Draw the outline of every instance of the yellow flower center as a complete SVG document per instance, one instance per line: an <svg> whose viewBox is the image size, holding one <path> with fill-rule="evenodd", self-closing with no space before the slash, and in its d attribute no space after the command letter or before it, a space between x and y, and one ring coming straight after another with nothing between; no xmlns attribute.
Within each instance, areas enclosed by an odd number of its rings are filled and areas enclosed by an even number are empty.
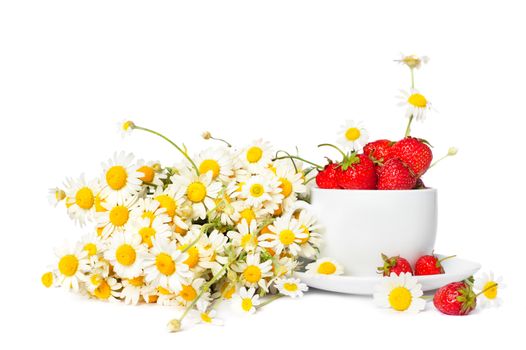
<svg viewBox="0 0 526 350"><path fill-rule="evenodd" d="M416 107L420 108L424 108L427 106L427 102L426 98L422 95L418 93L413 93L415 94L410 95L408 99L408 103Z"/></svg>
<svg viewBox="0 0 526 350"><path fill-rule="evenodd" d="M253 306L253 304L251 298L243 298L242 301L241 306L242 308L245 312L249 312Z"/></svg>
<svg viewBox="0 0 526 350"><path fill-rule="evenodd" d="M307 243L310 237L310 232L308 228L304 225L300 225L302 226L300 227L304 234L305 232L306 236L306 237L300 239L300 244L302 244Z"/></svg>
<svg viewBox="0 0 526 350"><path fill-rule="evenodd" d="M90 278L90 282L93 286L97 286L98 287L101 283L103 279L102 278L100 274L92 274Z"/></svg>
<svg viewBox="0 0 526 350"><path fill-rule="evenodd" d="M250 283L257 283L261 278L262 274L261 270L258 266L252 265L250 265L244 270L243 275L246 281Z"/></svg>
<svg viewBox="0 0 526 350"><path fill-rule="evenodd" d="M255 197L259 197L264 194L265 191L264 188L261 184L253 184L250 188L250 190L249 191L251 196Z"/></svg>
<svg viewBox="0 0 526 350"><path fill-rule="evenodd" d="M195 289L190 285L183 285L181 290L180 295L184 300L189 302L194 300L196 298L197 294Z"/></svg>
<svg viewBox="0 0 526 350"><path fill-rule="evenodd" d="M114 190L119 190L123 188L127 183L127 175L128 177L126 170L123 166L117 165L118 166L113 166L107 171L106 176L106 181L110 188Z"/></svg>
<svg viewBox="0 0 526 350"><path fill-rule="evenodd" d="M104 300L108 299L111 295L111 289L108 283L104 280L102 280L98 287L94 290L94 295L98 298Z"/></svg>
<svg viewBox="0 0 526 350"><path fill-rule="evenodd" d="M401 286L395 288L391 291L389 295L388 300L392 308L398 311L404 311L408 309L411 304L412 298L410 291L406 288Z"/></svg>
<svg viewBox="0 0 526 350"><path fill-rule="evenodd" d="M289 197L292 192L292 184L288 179L284 178L280 178L280 183L281 181L280 188L282 189L282 193L285 198Z"/></svg>
<svg viewBox="0 0 526 350"><path fill-rule="evenodd" d="M59 189L55 190L55 197L57 201L61 201L66 198L66 193L62 190Z"/></svg>
<svg viewBox="0 0 526 350"><path fill-rule="evenodd" d="M53 276L52 272L47 272L42 275L41 280L42 284L47 288L51 287L53 283Z"/></svg>
<svg viewBox="0 0 526 350"><path fill-rule="evenodd" d="M130 245L128 244L121 244L117 249L115 255L116 259L118 263L124 266L129 266L131 265L135 262L136 258L136 252L134 248Z"/></svg>
<svg viewBox="0 0 526 350"><path fill-rule="evenodd" d="M65 276L70 277L76 274L78 268L79 262L76 256L71 254L70 255L66 255L61 258L58 264L58 268L61 274Z"/></svg>
<svg viewBox="0 0 526 350"><path fill-rule="evenodd" d="M335 273L336 269L336 267L332 262L326 261L327 262L322 262L318 267L317 272L320 274L324 274L329 275Z"/></svg>
<svg viewBox="0 0 526 350"><path fill-rule="evenodd" d="M355 127L352 127L348 129L345 134L346 139L350 141L355 141L359 139L361 135L361 133L359 129Z"/></svg>
<svg viewBox="0 0 526 350"><path fill-rule="evenodd" d="M295 239L295 235L291 230L287 229L280 231L279 238L280 242L284 245L289 245L293 243Z"/></svg>
<svg viewBox="0 0 526 350"><path fill-rule="evenodd" d="M90 257L95 255L97 252L97 248L96 244L92 243L88 243L84 245L83 249L87 252Z"/></svg>
<svg viewBox="0 0 526 350"><path fill-rule="evenodd" d="M134 129L135 125L132 121L127 121L122 124L122 128L125 132L126 131L130 128Z"/></svg>
<svg viewBox="0 0 526 350"><path fill-rule="evenodd" d="M248 244L249 245L256 245L256 237L251 234L246 234L241 237L240 244L242 248L246 248Z"/></svg>
<svg viewBox="0 0 526 350"><path fill-rule="evenodd" d="M193 246L186 251L188 255L188 257L183 263L187 265L191 268L195 267L198 264L199 260L199 251L197 247ZM182 251L183 250L189 245L186 244L181 246L178 249Z"/></svg>
<svg viewBox="0 0 526 350"><path fill-rule="evenodd" d="M247 161L251 163L256 163L261 159L263 154L263 150L259 147L256 146L249 148L246 155Z"/></svg>
<svg viewBox="0 0 526 350"><path fill-rule="evenodd" d="M128 283L133 286L138 287L139 287L143 286L144 282L144 276L139 276L137 277L128 279Z"/></svg>
<svg viewBox="0 0 526 350"><path fill-rule="evenodd" d="M156 266L159 271L160 272L165 275L168 276L172 275L176 270L176 266L171 256L165 253L161 253L157 255L156 260Z"/></svg>
<svg viewBox="0 0 526 350"><path fill-rule="evenodd" d="M283 287L286 291L293 292L297 291L298 289L298 285L294 283L285 283L284 282Z"/></svg>
<svg viewBox="0 0 526 350"><path fill-rule="evenodd" d="M157 288L159 293L165 295L169 295L173 293L169 290L161 286L158 286Z"/></svg>
<svg viewBox="0 0 526 350"><path fill-rule="evenodd" d="M205 185L200 182L194 182L189 185L187 189L187 195L189 200L195 203L198 203L203 201L206 196L207 191Z"/></svg>
<svg viewBox="0 0 526 350"><path fill-rule="evenodd" d="M202 321L207 323L211 323L212 322L212 318L206 313L201 313L200 316Z"/></svg>
<svg viewBox="0 0 526 350"><path fill-rule="evenodd" d="M199 167L199 171L201 174L205 174L209 171L212 171L213 177L214 179L219 175L220 171L220 167L217 161L212 159L207 159L202 162Z"/></svg>
<svg viewBox="0 0 526 350"><path fill-rule="evenodd" d="M93 193L91 189L87 187L82 187L84 188L79 189L76 194L75 197L76 204L82 209L83 209L87 210L92 208L94 204L95 200Z"/></svg>
<svg viewBox="0 0 526 350"><path fill-rule="evenodd" d="M154 198L160 203L160 207L165 209L166 210L166 214L171 218L173 218L175 214L177 207L177 205L174 199L167 195L160 195Z"/></svg>
<svg viewBox="0 0 526 350"><path fill-rule="evenodd" d="M494 281L488 281L484 286L482 289L486 291L483 293L486 298L490 299L494 299L497 297L498 287Z"/></svg>
<svg viewBox="0 0 526 350"><path fill-rule="evenodd" d="M122 205L117 205L111 209L109 216L110 221L113 225L117 227L121 227L125 225L127 222L129 218L129 212L128 208Z"/></svg>
<svg viewBox="0 0 526 350"><path fill-rule="evenodd" d="M141 166L137 171L142 173L145 175L142 177L140 177L140 181L141 180L144 182L152 183L154 179L155 172L153 168L149 166L143 165L145 166Z"/></svg>
<svg viewBox="0 0 526 350"><path fill-rule="evenodd" d="M142 243L146 243L149 248L150 248L153 246L152 241L152 237L154 237L156 233L156 230L150 227L141 227L143 228L139 229L139 233L142 238Z"/></svg>
<svg viewBox="0 0 526 350"><path fill-rule="evenodd" d="M103 202L98 194L96 197L95 195L94 203L96 212L105 212L108 210L104 207L103 207L101 203Z"/></svg>
<svg viewBox="0 0 526 350"><path fill-rule="evenodd" d="M252 220L256 219L256 216L254 212L251 208L246 208L240 212L240 216L241 216L240 220L241 222L243 218L244 219L247 221L247 224L250 224Z"/></svg>

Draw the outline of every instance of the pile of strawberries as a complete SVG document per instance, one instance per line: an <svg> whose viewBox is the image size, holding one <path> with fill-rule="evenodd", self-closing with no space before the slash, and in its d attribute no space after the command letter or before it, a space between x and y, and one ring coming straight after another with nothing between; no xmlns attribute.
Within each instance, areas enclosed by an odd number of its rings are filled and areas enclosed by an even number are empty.
<svg viewBox="0 0 526 350"><path fill-rule="evenodd" d="M384 139L379 140L366 144L363 149L363 153L358 153L354 151L349 154L342 153L343 159L338 163L330 161L316 176L316 182L319 188L329 189L380 190L405 190L421 188L425 187L421 179L422 175L427 171L433 158L432 152L426 141L408 136L401 140L396 142Z"/></svg>

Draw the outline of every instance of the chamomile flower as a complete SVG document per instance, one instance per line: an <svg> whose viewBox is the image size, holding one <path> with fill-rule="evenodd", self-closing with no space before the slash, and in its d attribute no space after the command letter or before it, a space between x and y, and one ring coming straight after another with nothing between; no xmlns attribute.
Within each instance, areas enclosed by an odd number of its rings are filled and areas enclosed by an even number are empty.
<svg viewBox="0 0 526 350"><path fill-rule="evenodd" d="M142 275L145 262L149 259L146 245L141 244L142 239L138 234L134 234L127 232L115 232L110 239L110 245L108 249L104 254L104 258L112 264L114 270L120 277L131 278Z"/></svg>
<svg viewBox="0 0 526 350"><path fill-rule="evenodd" d="M342 266L333 259L329 258L321 258L312 263L308 264L306 267L306 272L310 274L333 275L341 275L344 271Z"/></svg>
<svg viewBox="0 0 526 350"><path fill-rule="evenodd" d="M260 305L259 295L255 295L255 288L253 287L247 290L245 287L241 287L233 298L233 302L236 307L244 313L251 314L256 313L256 306Z"/></svg>
<svg viewBox="0 0 526 350"><path fill-rule="evenodd" d="M87 252L87 258L89 259L90 263L94 262L93 259L98 259L98 255L102 255L106 248L105 243L97 234L96 232L91 232L81 237L80 243L83 250Z"/></svg>
<svg viewBox="0 0 526 350"><path fill-rule="evenodd" d="M215 217L219 216L221 223L225 225L233 225L236 220L236 210L232 204L234 195L237 191L238 187L235 181L231 181L220 193L216 200L215 199L216 205L215 210L211 213Z"/></svg>
<svg viewBox="0 0 526 350"><path fill-rule="evenodd" d="M320 232L320 225L318 225L316 218L309 212L305 210L301 210L297 220L301 229L307 236L301 239L300 246L301 250L300 255L307 258L312 258L316 256L322 240Z"/></svg>
<svg viewBox="0 0 526 350"><path fill-rule="evenodd" d="M264 208L267 212L272 213L277 209L283 198L281 191L280 184L277 178L267 172L267 176L263 175L255 175L249 178L247 182L242 187L239 197L243 198L249 205L257 207L264 206Z"/></svg>
<svg viewBox="0 0 526 350"><path fill-rule="evenodd" d="M261 172L261 170L268 167L271 162L272 158L272 151L269 143L264 141L260 139L254 142L242 150L238 158L241 162L244 168L253 174Z"/></svg>
<svg viewBox="0 0 526 350"><path fill-rule="evenodd" d="M419 121L423 121L428 113L432 108L431 104L427 98L422 94L413 88L409 93L401 91L402 95L398 97L401 101L398 106L404 106L407 108L405 116L409 119L412 115L415 120Z"/></svg>
<svg viewBox="0 0 526 350"><path fill-rule="evenodd" d="M397 311L402 312L406 311L415 313L425 309L425 300L421 298L423 294L422 289L416 278L410 273L402 273L398 275L391 273L390 277L382 277L380 282L375 288L373 296L375 302L378 306L386 308L391 308Z"/></svg>
<svg viewBox="0 0 526 350"><path fill-rule="evenodd" d="M303 283L298 279L294 278L280 278L275 281L275 285L278 290L281 294L289 296L293 298L299 297L303 297L303 292L306 292L308 289L307 285Z"/></svg>
<svg viewBox="0 0 526 350"><path fill-rule="evenodd" d="M118 301L120 297L119 291L122 287L121 283L118 283L116 279L112 277L106 279L102 279L100 283L97 288L95 288L92 294L100 300L111 301L111 302Z"/></svg>
<svg viewBox="0 0 526 350"><path fill-rule="evenodd" d="M117 125L118 130L123 138L131 134L131 133L135 127L135 125L133 121L129 120L121 120Z"/></svg>
<svg viewBox="0 0 526 350"><path fill-rule="evenodd" d="M340 127L339 138L338 140L340 145L347 149L356 150L361 150L368 140L368 132L363 126L361 122L355 122L351 120L348 120Z"/></svg>
<svg viewBox="0 0 526 350"><path fill-rule="evenodd" d="M66 200L66 205L68 214L72 220L73 220L81 226L83 226L87 221L91 220L95 211L95 199L100 190L100 188L98 180L94 180L89 182L86 181L84 175L82 174L79 179L67 179L65 184Z"/></svg>
<svg viewBox="0 0 526 350"><path fill-rule="evenodd" d="M146 282L166 288L174 292L179 292L182 288L182 284L187 282L193 275L188 266L183 262L188 258L188 254L184 253L177 249L176 245L173 241L169 241L165 239L156 239L152 239L153 246L151 250L153 258L150 262L149 266L145 268Z"/></svg>
<svg viewBox="0 0 526 350"><path fill-rule="evenodd" d="M274 275L279 278L279 277L290 276L296 269L299 264L298 260L294 258L285 256L278 259L274 267Z"/></svg>
<svg viewBox="0 0 526 350"><path fill-rule="evenodd" d="M107 163L103 164L103 173L101 181L102 187L101 196L107 200L112 202L123 203L130 197L138 193L141 189L141 185L142 181L139 179L145 175L137 170L136 166L133 162L134 158L133 154L127 154L124 152L119 153L115 153L113 158L109 159Z"/></svg>
<svg viewBox="0 0 526 350"><path fill-rule="evenodd" d="M258 221L267 216L268 217L269 212L265 208L261 207L257 207L249 204L246 200L239 200L231 203L235 211L232 217L235 223L239 223L243 220L246 220L249 225L253 220Z"/></svg>
<svg viewBox="0 0 526 350"><path fill-rule="evenodd" d="M258 246L257 231L257 224L256 220L252 220L248 226L246 219L242 219L241 223L237 225L237 231L228 231L227 235L231 240L239 255L242 250L246 252L255 252Z"/></svg>
<svg viewBox="0 0 526 350"><path fill-rule="evenodd" d="M97 227L102 228L101 235L103 238L107 238L115 232L124 232L129 227L132 222L132 218L131 214L136 202L136 198L130 198L123 202L109 202L103 204L106 210L106 211L96 213Z"/></svg>
<svg viewBox="0 0 526 350"><path fill-rule="evenodd" d="M228 258L224 254L224 250L225 246L228 241L228 237L222 233L217 230L213 230L208 236L204 235L201 239L199 243L202 248L200 251L200 259L199 266L211 270L213 274L217 273L228 261Z"/></svg>
<svg viewBox="0 0 526 350"><path fill-rule="evenodd" d="M215 200L222 186L220 182L212 180L213 172L208 172L199 176L189 169L185 168L180 173L171 177L173 185L179 195L184 194L187 202L192 209L191 217L196 218L205 219L207 211L215 208Z"/></svg>
<svg viewBox="0 0 526 350"><path fill-rule="evenodd" d="M57 187L53 187L55 188L50 188L48 191L48 201L53 207L57 206L59 202L63 201L66 197L66 195L65 191Z"/></svg>
<svg viewBox="0 0 526 350"><path fill-rule="evenodd" d="M233 266L233 270L241 274L241 280L245 286L250 287L260 287L264 290L268 290L267 282L265 278L272 276L272 260L267 260L264 262L260 262L260 254L250 254L246 256L246 261L242 261Z"/></svg>
<svg viewBox="0 0 526 350"><path fill-rule="evenodd" d="M86 278L85 274L89 268L88 265L87 253L78 243L74 246L64 246L56 249L55 254L57 258L55 274L57 284L67 289L71 289L75 291L79 291L79 286L80 282L84 282Z"/></svg>
<svg viewBox="0 0 526 350"><path fill-rule="evenodd" d="M411 69L415 69L413 68L419 69L423 63L425 64L429 62L429 57L425 56L408 55L404 55L402 52L401 55L400 59L396 60L395 61L399 63L404 64L410 68Z"/></svg>
<svg viewBox="0 0 526 350"><path fill-rule="evenodd" d="M296 200L297 196L301 194L306 193L307 189L304 183L304 175L301 169L301 164L296 161L296 168L290 160L284 160L279 160L273 163L273 168L280 184L281 192L283 196L283 204L284 210L288 210Z"/></svg>
<svg viewBox="0 0 526 350"><path fill-rule="evenodd" d="M307 234L300 227L298 220L289 218L287 215L277 218L274 223L268 226L270 233L265 233L259 236L258 239L260 241L259 245L263 247L270 248L275 251L279 255L282 251L286 251L296 257L301 250L300 245L303 239L307 238Z"/></svg>
<svg viewBox="0 0 526 350"><path fill-rule="evenodd" d="M220 326L223 325L223 321L220 319L216 318L216 311L212 309L213 310L208 310L209 304L209 302L203 300L199 300L196 305L197 306L197 310L199 314L199 322L209 324L216 325Z"/></svg>
<svg viewBox="0 0 526 350"><path fill-rule="evenodd" d="M205 282L205 278L196 278L190 283L183 283L182 288L177 294L176 298L180 305L186 306L189 303L193 302L199 294L202 287ZM209 300L209 293L207 292L201 296L201 300Z"/></svg>
<svg viewBox="0 0 526 350"><path fill-rule="evenodd" d="M200 174L205 174L208 172L212 172L212 180L219 180L224 183L228 183L233 175L233 169L231 157L228 150L224 148L210 148L203 151L193 158L199 170Z"/></svg>
<svg viewBox="0 0 526 350"><path fill-rule="evenodd" d="M49 272L45 272L41 277L41 283L47 288L49 288L55 285L56 279L55 273L52 271L47 271Z"/></svg>
<svg viewBox="0 0 526 350"><path fill-rule="evenodd" d="M170 220L168 223L177 227L182 227L187 230L187 225L183 219L181 218L184 201L184 192L181 191L178 193L173 186L170 186L164 190L159 187L157 188L152 197L155 201L159 203L159 207L152 212L152 209L156 206L142 205L143 210L143 214L149 215L155 217L161 214L166 214ZM188 216L191 216L191 207L190 212ZM138 206L141 206L140 202ZM164 212L161 210L164 209Z"/></svg>
<svg viewBox="0 0 526 350"><path fill-rule="evenodd" d="M483 273L475 278L474 286L479 292L483 292L478 296L478 300L483 307L490 306L500 306L502 303L502 299L498 295L499 290L506 286L502 283L503 280L501 276L495 276L493 272L490 271L489 273Z"/></svg>
<svg viewBox="0 0 526 350"><path fill-rule="evenodd" d="M151 161L147 162L141 159L139 159L136 164L137 172L141 173L142 176L139 178L143 184L150 184L155 186L153 187L159 186L163 186L163 180L167 179L167 174L162 172L159 162L155 162Z"/></svg>
<svg viewBox="0 0 526 350"><path fill-rule="evenodd" d="M156 218L152 222L150 218L146 217L134 221L131 225L129 229L130 232L138 234L142 238L141 243L145 244L149 249L153 246L152 241L153 237L158 239L162 238L167 239L172 236L172 232L169 225L163 222L163 218Z"/></svg>
<svg viewBox="0 0 526 350"><path fill-rule="evenodd" d="M122 280L122 285L123 287L120 293L121 298L124 300L125 304L133 305L137 305L140 300L140 297L143 296L147 288L144 280L144 276L138 276L136 277Z"/></svg>

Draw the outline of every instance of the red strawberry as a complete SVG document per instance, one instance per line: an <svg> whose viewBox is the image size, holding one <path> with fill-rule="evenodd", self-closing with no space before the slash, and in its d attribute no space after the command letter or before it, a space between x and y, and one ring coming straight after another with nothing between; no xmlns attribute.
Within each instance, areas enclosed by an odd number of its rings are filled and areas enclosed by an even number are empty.
<svg viewBox="0 0 526 350"><path fill-rule="evenodd" d="M337 184L344 189L356 189L361 190L376 189L377 177L374 163L369 158L369 157L363 154L357 154L353 152L350 156L346 157L342 163L341 171L336 174Z"/></svg>
<svg viewBox="0 0 526 350"><path fill-rule="evenodd" d="M441 312L448 315L466 315L475 309L477 296L473 291L470 285L464 282L454 282L440 288L434 295L433 302L436 308Z"/></svg>
<svg viewBox="0 0 526 350"><path fill-rule="evenodd" d="M419 177L423 175L429 167L433 158L432 152L429 146L419 139L410 137L407 137L397 142L391 147L392 156L398 158L409 167L415 177Z"/></svg>
<svg viewBox="0 0 526 350"><path fill-rule="evenodd" d="M378 172L378 178L377 189L382 190L406 190L414 188L416 182L416 178L412 176L408 168L398 159L394 158L387 161L383 166L379 167Z"/></svg>
<svg viewBox="0 0 526 350"><path fill-rule="evenodd" d="M383 276L390 276L391 273L395 273L397 276L401 273L408 272L414 274L410 264L406 259L399 256L392 257L388 257L384 254L380 254L384 262L384 266L378 267L378 272L383 274Z"/></svg>
<svg viewBox="0 0 526 350"><path fill-rule="evenodd" d="M316 176L316 183L319 188L328 189L335 189L339 188L336 177L336 174L341 172L339 164L331 162L325 166L323 170L319 172Z"/></svg>
<svg viewBox="0 0 526 350"><path fill-rule="evenodd" d="M370 157L374 161L384 162L391 158L391 148L394 142L384 139L374 141L366 144L363 149L363 153Z"/></svg>
<svg viewBox="0 0 526 350"><path fill-rule="evenodd" d="M415 264L415 275L428 275L443 274L444 270L441 263L445 260L450 258L455 257L455 255L446 257L439 260L436 256L432 255L424 255L417 260Z"/></svg>

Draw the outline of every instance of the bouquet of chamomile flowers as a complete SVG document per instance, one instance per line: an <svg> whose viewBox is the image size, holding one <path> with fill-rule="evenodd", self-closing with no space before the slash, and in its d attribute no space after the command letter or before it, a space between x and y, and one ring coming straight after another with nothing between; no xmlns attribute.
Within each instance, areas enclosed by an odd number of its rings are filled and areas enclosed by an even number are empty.
<svg viewBox="0 0 526 350"><path fill-rule="evenodd" d="M307 187L314 177L308 175L315 167L304 167L304 163L289 157L277 158L269 143L259 140L244 148L237 150L224 140L214 138L209 132L202 134L205 139L218 141L221 146L207 149L192 157L184 146L178 144L157 132L126 121L118 125L124 135L138 129L163 137L182 155L183 162L173 167L135 159L132 154L117 153L103 165L101 177L86 181L84 175L77 179L66 179L63 187L51 189L49 196L54 205L63 203L70 218L82 227L88 226L89 232L76 243L56 249L56 261L41 278L45 287L58 286L104 301L122 301L128 304L156 303L180 308L178 317L168 323L169 330L176 331L181 328L182 320L192 311L202 323L221 324L214 309L219 301L228 299L243 312L252 313L269 302L283 295L294 297L302 296L308 287L292 275L299 266L299 257L316 258L321 239L316 219L306 210L296 210L295 203L307 195Z"/></svg>

